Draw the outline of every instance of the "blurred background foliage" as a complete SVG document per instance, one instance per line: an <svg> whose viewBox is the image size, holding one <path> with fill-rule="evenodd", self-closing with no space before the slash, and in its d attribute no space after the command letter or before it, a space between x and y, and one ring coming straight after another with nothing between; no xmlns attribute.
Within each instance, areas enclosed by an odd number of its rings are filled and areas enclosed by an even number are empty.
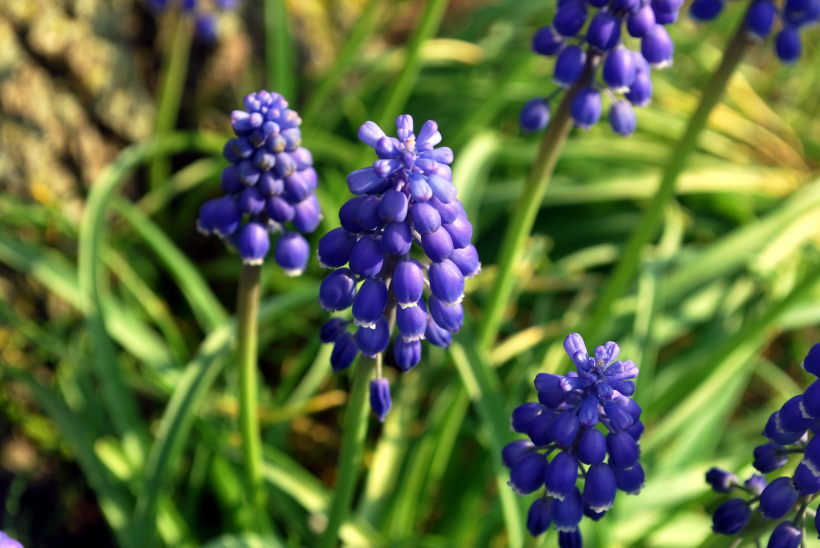
<svg viewBox="0 0 820 548"><path fill-rule="evenodd" d="M335 211L349 197L344 175L369 161L354 132L364 120L388 121L401 112L438 121L446 145L455 149L454 178L473 224L485 272L468 284L467 323L451 353L430 347L419 367L403 377L389 367L395 405L384 426L372 420L354 512L341 531L348 546L554 546L555 532L533 541L522 533L526 502L506 498L519 513L519 527L506 526L499 488L506 479L493 452L514 435L498 431L515 405L534 397L531 380L538 371L564 372L562 337L583 324L614 261L656 187L659 175L745 7L736 1L711 25L695 25L685 17L669 29L677 45L674 68L653 74L656 93L631 139L616 137L605 124L572 133L545 198L500 338L486 354L474 353L473 327L480 319L504 228L534 157L538 137L519 134L516 114L525 100L551 92L552 61L529 53L530 35L550 20L554 4L540 0L289 0L266 36L263 2L245 0L237 12L221 16L217 43L192 42L178 119L169 126L202 132L198 151L173 155L170 175L153 188L143 168L128 176L122 194L98 209L107 237L92 236L102 275L96 288L105 324L94 327L78 247L85 201L119 151L153 134L162 72L179 25L174 12L155 18L142 2L130 0L5 0L0 3L0 505L0 527L30 547L127 546L145 497L156 503L159 539L167 547L311 546L326 523L349 382L347 375L333 375L316 333L324 316L315 299L322 272L314 260L305 276L288 280L272 263L265 266L260 346L261 407L271 523L268 537L246 536L235 422L238 409L230 343L239 258L194 230L198 206L219 193L220 147L229 129L228 116L245 94L273 81L302 115L305 144L315 156L325 217L312 242L338 223ZM641 368L636 399L645 409L646 434L642 446L648 485L638 498L620 495L610 517L583 530L587 546L688 547L710 542L710 512L718 504L702 477L712 463L750 472L751 451L769 414L810 381L798 365L819 334L820 154L820 52L817 32L809 32L799 64L782 66L768 44L752 48L708 124L668 206L656 244L646 249L637 280L615 306L606 331ZM106 374L118 376L136 401L143 441L122 435L104 392ZM99 345L110 338L117 345L103 364ZM487 375L474 379L470 359Z"/></svg>

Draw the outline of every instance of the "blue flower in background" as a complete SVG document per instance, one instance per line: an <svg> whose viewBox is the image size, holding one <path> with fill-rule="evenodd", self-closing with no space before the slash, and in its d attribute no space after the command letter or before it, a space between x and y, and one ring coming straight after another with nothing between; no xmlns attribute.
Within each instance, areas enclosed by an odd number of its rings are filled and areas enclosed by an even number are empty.
<svg viewBox="0 0 820 548"><path fill-rule="evenodd" d="M775 53L785 63L796 62L802 51L801 31L817 24L820 19L820 0L786 0L780 8L770 0L754 0L747 12L745 22L748 36L755 41L765 41L774 29L780 29L775 38ZM690 16L697 21L708 21L717 17L723 9L725 0L695 0L690 7Z"/></svg>
<svg viewBox="0 0 820 548"><path fill-rule="evenodd" d="M207 202L201 206L197 227L202 233L219 235L230 247L238 250L244 264L261 265L270 250L270 232L281 232L274 251L275 260L288 276L299 276L305 269L309 259L309 245L301 234L313 233L322 219L319 203L314 193L318 180L311 153L301 145L300 118L296 112L287 108L288 103L279 93L263 91L250 94L243 99L246 110L235 110L231 115L231 123L236 136L226 143L223 154L231 164L222 171L221 186L226 195Z"/></svg>
<svg viewBox="0 0 820 548"><path fill-rule="evenodd" d="M781 476L767 483L765 477L755 474L741 485L734 474L717 468L710 469L706 475L706 480L718 493L730 493L736 489L747 492L750 498L734 498L722 504L715 510L713 518L713 531L718 534L733 535L743 531L755 512L764 520L774 520L786 517L798 507L797 513L793 520L780 523L773 531L768 544L768 548L783 548L800 546L802 534L799 524L804 520L807 504L816 493L820 492L820 438L814 435L820 426L820 379L807 388L804 394L791 398L777 411L770 416L762 434L771 441L755 448L753 452L753 466L762 473L770 473L787 465L789 454L801 454L802 459L791 476ZM813 376L820 376L820 343L811 348L801 366Z"/></svg>
<svg viewBox="0 0 820 548"><path fill-rule="evenodd" d="M334 269L321 283L319 301L326 311L341 311L351 306L355 338L347 332L348 321L334 318L323 328L323 342L335 343L331 363L335 372L349 367L359 352L374 359L387 349L391 336L390 322L394 320L399 332L393 346L393 355L398 366L405 372L416 366L421 358L421 339L446 348L463 323L464 312L461 304L465 280L481 272L477 249L471 244L472 228L452 182L453 151L446 147L436 147L443 139L434 120L425 122L416 136L411 115L401 115L396 120L398 138L390 137L374 122L365 122L358 131L359 139L376 150L378 158L372 166L354 171L347 177L348 188L355 196L339 209L340 226L324 235L318 245L317 255L321 266ZM373 389L371 403L382 421L390 407L389 386L383 378ZM430 296L423 296L426 287Z"/></svg>
<svg viewBox="0 0 820 548"><path fill-rule="evenodd" d="M636 495L644 485L644 472L638 460L640 451L638 446L643 430L640 406L632 400L638 369L634 362L617 360L620 349L614 341L596 348L591 357L580 334L569 334L564 341L564 347L577 369L564 376L540 373L534 378L539 401L522 404L513 411L510 425L513 430L527 435L530 440L519 440L506 445L502 452L502 461L511 469L509 485L521 496L544 488L544 495L535 500L528 513L527 528L534 537L542 533L552 524L563 537L562 546L581 546L581 538L577 527L584 514L597 522L613 506L617 490ZM583 480L583 491L578 489L579 469Z"/></svg>
<svg viewBox="0 0 820 548"><path fill-rule="evenodd" d="M6 535L4 532L0 531L0 548L23 548L22 544Z"/></svg>
<svg viewBox="0 0 820 548"><path fill-rule="evenodd" d="M552 24L539 29L532 38L532 51L547 56L556 56L553 81L560 87L551 96L530 101L521 111L520 126L526 132L543 130L549 124L549 100L562 90L578 83L588 71L589 82L578 91L571 105L571 115L577 126L587 129L599 121L603 108L601 90L605 91L613 100L609 115L610 124L616 133L627 136L634 132L637 124L633 107L644 107L650 102L652 94L651 69L669 67L673 62L674 44L663 26L676 21L683 0L561 0ZM627 49L622 42L623 33L640 40L640 52ZM596 73L602 64L602 81L596 81ZM625 100L616 99L615 94L622 94Z"/></svg>
<svg viewBox="0 0 820 548"><path fill-rule="evenodd" d="M237 10L240 0L213 0L209 1L197 0L147 0L147 4L151 12L157 15L177 6L181 11L194 17L194 25L196 37L204 42L211 43L216 42L219 36L219 17L222 13Z"/></svg>

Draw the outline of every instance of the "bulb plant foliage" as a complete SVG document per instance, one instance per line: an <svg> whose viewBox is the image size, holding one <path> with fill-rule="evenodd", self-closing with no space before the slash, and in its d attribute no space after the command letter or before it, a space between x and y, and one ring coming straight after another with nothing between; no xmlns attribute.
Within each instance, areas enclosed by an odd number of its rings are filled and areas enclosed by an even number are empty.
<svg viewBox="0 0 820 548"><path fill-rule="evenodd" d="M617 134L628 136L636 130L637 120L633 107L644 107L650 103L653 90L651 75L651 68L662 69L673 63L674 44L664 26L677 21L684 0L560 0L552 24L539 29L532 38L532 48L535 53L556 57L553 81L560 87L547 98L539 97L533 99L524 106L520 115L520 127L527 132L543 130L550 121L550 100L564 89L583 83L570 104L570 113L576 126L587 129L598 122L602 114L602 92L611 95L612 101L609 116L610 125ZM627 34L640 42L640 51L628 49L622 41ZM601 66L601 80L596 79ZM585 72L592 72L585 82Z"/></svg>
<svg viewBox="0 0 820 548"><path fill-rule="evenodd" d="M350 366L359 353L374 359L388 348L393 320L399 331L392 346L395 363L405 373L420 363L423 340L446 349L462 325L464 314L462 303L465 279L479 274L481 267L476 249L471 243L472 228L452 182L453 151L447 147L435 147L443 140L437 124L431 120L424 123L415 135L412 116L402 115L396 119L397 137L389 137L375 122L367 122L358 129L359 139L375 150L378 158L371 166L354 171L347 177L348 188L354 196L339 209L340 226L324 235L318 245L317 255L321 266L333 269L322 281L318 300L325 310L335 312L352 307L352 322L340 317L333 318L322 327L322 342L334 344L330 365L338 372ZM389 382L380 376L371 383L371 405L380 419L384 419L391 405ZM348 331L353 323L355 335Z"/></svg>
<svg viewBox="0 0 820 548"><path fill-rule="evenodd" d="M756 41L765 41L772 33L776 32L774 43L775 52L779 59L786 63L796 62L802 54L802 41L801 34L804 30L817 24L820 19L820 0L786 0L780 7L770 0L754 0L747 13L745 23L748 37ZM721 0L695 0L690 7L690 16L697 21L708 21L714 19L722 12L725 2Z"/></svg>
<svg viewBox="0 0 820 548"><path fill-rule="evenodd" d="M589 355L581 335L572 333L564 341L564 347L577 369L564 376L540 372L534 379L539 401L520 405L512 412L511 429L528 437L508 444L502 451L502 461L511 469L509 485L518 495L526 495L543 489L543 494L531 504L527 519L527 528L534 537L540 535L552 525L559 533L559 544L562 548L579 547L582 543L578 526L584 515L596 522L613 506L617 490L638 495L644 483L644 472L639 461L639 444L644 428L640 420L641 407L630 398L634 393L638 368L634 362L617 360L620 350L614 341L595 348L594 354ZM579 479L583 481L581 489L577 486Z"/></svg>
<svg viewBox="0 0 820 548"><path fill-rule="evenodd" d="M790 454L800 454L800 461L792 475L778 477L769 483L764 476L755 474L741 484L736 474L714 467L706 473L706 480L717 493L743 492L746 496L733 498L723 503L715 510L713 518L713 532L724 535L745 535L754 523L753 517L756 513L762 520L779 520L795 512L794 517L778 524L772 533L768 544L768 548L795 548L801 544L807 505L820 490L820 439L815 435L820 429L820 380L816 380L803 394L789 399L781 408L770 416L762 434L770 441L756 447L753 452L753 466L762 474L768 474L787 466ZM809 352L801 366L813 376L820 376L820 344L816 344ZM820 527L820 520L815 516L815 525Z"/></svg>
<svg viewBox="0 0 820 548"><path fill-rule="evenodd" d="M231 164L222 171L221 187L225 195L202 204L197 225L199 232L218 235L231 248L238 250L244 264L261 266L270 249L270 233L280 233L274 252L274 259L289 277L301 275L307 266L310 254L309 245L302 235L314 232L322 219L319 202L314 193L318 180L310 151L301 146L300 117L280 94L262 91L245 96L244 101L245 110L235 110L231 115L231 124L237 136L226 143L222 154Z"/></svg>

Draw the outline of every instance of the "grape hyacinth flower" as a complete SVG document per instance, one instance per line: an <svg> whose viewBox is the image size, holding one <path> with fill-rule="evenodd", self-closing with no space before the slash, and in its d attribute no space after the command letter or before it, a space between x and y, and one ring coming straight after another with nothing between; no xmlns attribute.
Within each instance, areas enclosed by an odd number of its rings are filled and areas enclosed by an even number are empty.
<svg viewBox="0 0 820 548"><path fill-rule="evenodd" d="M384 419L390 407L389 382L381 377L380 357L390 343L393 320L399 332L393 344L394 361L404 373L419 364L422 352L421 339L446 348L463 323L464 312L461 304L465 280L478 274L481 267L476 249L471 243L472 228L452 182L453 151L446 147L435 148L443 139L434 120L425 122L416 136L411 115L401 115L396 120L399 138L389 137L375 122L365 122L358 131L359 139L376 150L379 159L371 166L354 171L347 177L348 188L354 196L339 209L340 226L324 235L318 245L317 254L321 266L333 269L321 283L319 301L326 311L342 311L352 306L352 322L338 318L331 319L323 329L323 342L334 342L331 364L335 372L349 368L359 351L364 356L377 359L377 378L371 386L371 404L380 419ZM356 329L355 337L346 332L351 323Z"/></svg>
<svg viewBox="0 0 820 548"><path fill-rule="evenodd" d="M196 0L148 0L147 5L153 14L158 15L174 7L178 7L182 13L190 15L194 18L194 27L196 37L206 43L213 43L217 41L218 37L220 15L226 12L234 11L238 8L239 0L214 0L210 1Z"/></svg>
<svg viewBox="0 0 820 548"><path fill-rule="evenodd" d="M602 112L602 91L613 100L608 116L614 132L624 136L632 135L637 124L634 108L648 105L652 95L651 68L662 69L673 64L674 45L664 26L677 20L682 1L673 0L570 0L559 4L552 25L541 27L532 38L532 51L543 56L556 56L553 81L559 88L546 98L537 98L527 103L521 111L520 126L524 132L543 130L549 124L549 101L565 88L581 85L571 104L570 113L577 126L586 129L598 122ZM626 49L621 40L624 33L641 40L640 52ZM591 71L586 82L579 84L585 71ZM601 81L596 80L597 70L602 64ZM622 95L625 99L617 99L616 94ZM586 24L586 33L581 32Z"/></svg>
<svg viewBox="0 0 820 548"><path fill-rule="evenodd" d="M820 19L820 0L787 0L779 7L771 0L752 0L745 19L747 36L752 40L761 42L766 40L775 29L778 29L774 42L776 56L784 63L792 63L798 60L802 51L801 33L806 29L817 24ZM725 0L695 0L690 7L690 17L698 21L709 21L716 18L723 10Z"/></svg>
<svg viewBox="0 0 820 548"><path fill-rule="evenodd" d="M22 544L6 535L4 532L0 531L0 548L23 548Z"/></svg>
<svg viewBox="0 0 820 548"><path fill-rule="evenodd" d="M222 171L221 187L225 195L202 204L197 225L199 232L220 236L228 246L238 250L245 265L261 265L270 251L270 233L281 232L274 249L274 259L289 277L301 275L309 261L309 245L302 235L315 231L322 218L319 203L314 193L318 180L310 151L301 146L300 118L279 93L262 91L245 96L244 101L245 110L232 111L231 122L236 137L226 143L223 154L231 164Z"/></svg>
<svg viewBox="0 0 820 548"><path fill-rule="evenodd" d="M729 493L737 489L750 495L750 499L734 498L717 507L713 519L713 529L715 533L727 535L739 534L756 512L764 520L779 520L795 512L794 518L776 525L768 544L769 548L795 547L800 545L802 535L800 525L804 521L808 503L820 490L820 439L815 435L820 429L820 380L815 380L803 394L790 399L777 411L771 415L762 434L771 441L755 447L753 465L761 473L770 473L787 465L789 453L801 455L800 462L791 476L781 476L767 483L763 476L755 474L741 485L734 474L715 468L707 471L706 480L718 493ZM806 371L815 376L820 376L820 344L813 346L801 365Z"/></svg>
<svg viewBox="0 0 820 548"><path fill-rule="evenodd" d="M543 495L534 502L529 511L527 526L533 536L541 535L552 524L559 533L559 545L564 546L581 546L582 540L577 526L584 515L597 522L613 505L618 490L637 495L644 484L644 473L639 460L639 444L643 429L640 406L632 400L638 369L634 362L617 360L620 349L614 341L596 348L591 357L580 334L569 334L564 341L564 348L578 369L564 376L540 373L534 378L539 401L522 404L513 411L511 426L513 431L527 435L530 440L517 440L505 446L502 452L502 461L511 469L509 486L521 496L544 489ZM583 489L577 487L579 477L583 479ZM548 457L557 451L550 462Z"/></svg>

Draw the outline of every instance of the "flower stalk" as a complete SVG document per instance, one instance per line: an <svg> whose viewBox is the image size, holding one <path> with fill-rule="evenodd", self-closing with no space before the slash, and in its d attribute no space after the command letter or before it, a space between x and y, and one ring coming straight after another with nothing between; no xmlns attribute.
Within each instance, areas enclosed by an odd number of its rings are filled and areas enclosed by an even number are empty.
<svg viewBox="0 0 820 548"><path fill-rule="evenodd" d="M337 468L338 476L335 491L328 518L327 526L317 544L317 548L332 548L336 543L342 523L346 520L349 514L358 475L365 440L367 432L369 415L368 400L370 380L376 367L377 360L361 356L353 374L353 382L347 408L343 435Z"/></svg>
<svg viewBox="0 0 820 548"><path fill-rule="evenodd" d="M265 499L262 483L262 457L260 429L257 411L258 391L257 355L258 351L258 317L261 288L260 283L261 266L244 264L242 268L237 299L237 336L238 340L237 359L240 395L239 426L242 438L244 465L248 490L248 498L250 506L255 509L259 517L263 515L265 504Z"/></svg>
<svg viewBox="0 0 820 548"><path fill-rule="evenodd" d="M684 134L672 148L657 191L650 202L638 227L634 230L599 299L586 332L591 337L598 337L609 314L610 309L615 300L621 296L631 281L639 263L642 250L656 232L666 205L674 192L675 183L683 170L690 155L697 145L698 136L706 124L709 116L721 98L729 80L739 65L747 49L754 43L748 36L744 15L742 22L731 39L721 62L704 88L700 103L690 119Z"/></svg>
<svg viewBox="0 0 820 548"><path fill-rule="evenodd" d="M583 74L578 83L568 89L562 100L541 141L534 165L531 170L523 192L517 204L504 237L498 262L496 279L486 307L486 312L479 329L478 343L484 348L489 348L494 341L503 322L505 310L515 288L516 268L523 253L526 242L532 230L545 193L564 145L573 126L573 120L570 113L570 106L578 90L590 84L601 60L600 54L591 53L588 57Z"/></svg>

